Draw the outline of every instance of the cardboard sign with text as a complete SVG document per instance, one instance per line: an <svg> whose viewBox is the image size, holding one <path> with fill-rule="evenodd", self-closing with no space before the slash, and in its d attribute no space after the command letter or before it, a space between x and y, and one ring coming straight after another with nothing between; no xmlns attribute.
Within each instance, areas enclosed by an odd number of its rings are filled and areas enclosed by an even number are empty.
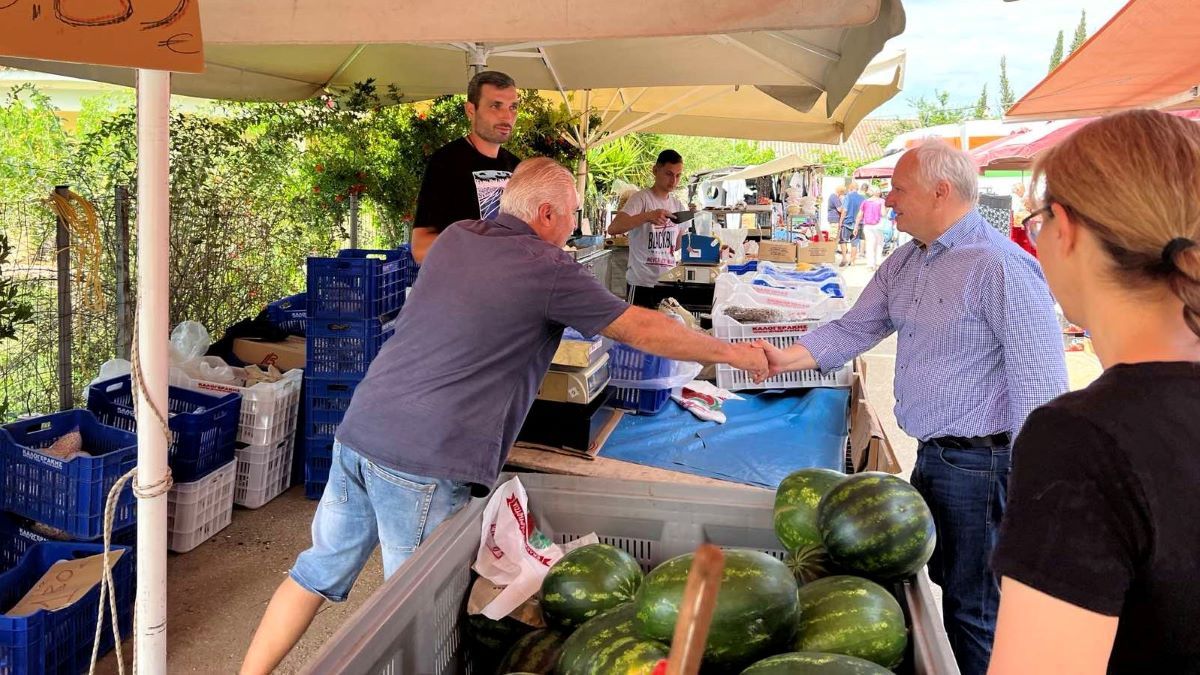
<svg viewBox="0 0 1200 675"><path fill-rule="evenodd" d="M205 71L198 0L0 0L0 55L59 61L196 73Z"/></svg>
<svg viewBox="0 0 1200 675"><path fill-rule="evenodd" d="M104 555L94 555L85 558L56 561L15 606L4 614L10 617L28 616L42 610L53 611L65 608L78 601L100 582L103 573ZM114 566L125 551L118 549L109 552L109 563Z"/></svg>

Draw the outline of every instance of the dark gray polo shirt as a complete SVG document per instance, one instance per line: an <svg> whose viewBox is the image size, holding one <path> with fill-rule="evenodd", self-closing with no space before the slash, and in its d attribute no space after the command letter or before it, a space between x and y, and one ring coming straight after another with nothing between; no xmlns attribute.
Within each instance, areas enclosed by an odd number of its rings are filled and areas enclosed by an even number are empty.
<svg viewBox="0 0 1200 675"><path fill-rule="evenodd" d="M457 222L442 233L431 249L399 317L395 334L385 343L353 397L336 437L341 443L385 467L417 475L470 482L492 488L558 346L565 325L589 337L598 333L629 308L568 254L541 239L520 219L501 213L496 220Z"/></svg>

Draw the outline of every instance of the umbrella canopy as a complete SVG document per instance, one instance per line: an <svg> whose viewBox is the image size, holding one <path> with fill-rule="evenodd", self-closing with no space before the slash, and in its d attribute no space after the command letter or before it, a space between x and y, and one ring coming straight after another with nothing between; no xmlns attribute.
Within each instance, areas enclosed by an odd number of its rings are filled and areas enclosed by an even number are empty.
<svg viewBox="0 0 1200 675"><path fill-rule="evenodd" d="M875 59L839 104L828 113L829 95L807 86L731 85L637 87L573 92L561 96L572 111L578 114L589 108L601 117L601 125L588 129L579 128L572 142L581 147L597 147L629 133L646 132L748 139L833 143L842 143L866 115L899 92L904 81L905 53L897 52ZM549 96L562 95L557 92L543 92Z"/></svg>
<svg viewBox="0 0 1200 675"><path fill-rule="evenodd" d="M769 176L813 165L812 159L796 155L788 155L757 165L748 167L721 177L721 181L750 180L765 176Z"/></svg>
<svg viewBox="0 0 1200 675"><path fill-rule="evenodd" d="M201 8L207 71L201 74L178 74L172 78L173 93L191 96L245 100L298 100L373 77L380 86L394 85L402 100L413 101L464 91L469 67L485 66L510 73L523 88L564 91L626 87L728 85L747 84L786 88L781 97L807 111L823 98L826 116L832 115L852 91L861 73L887 40L903 31L904 13L899 0L859 0L831 3L821 0L792 0L734 8L718 0L663 0L651 9L638 0L586 3L563 0L517 0L477 2L473 0L354 0L333 3L314 0L206 0ZM131 86L134 73L122 68L5 58L0 64Z"/></svg>
<svg viewBox="0 0 1200 675"><path fill-rule="evenodd" d="M1132 0L1079 49L1031 90L1007 112L1007 119L1053 119L1085 117L1133 107L1168 109L1200 107L1200 5L1196 0Z"/></svg>
<svg viewBox="0 0 1200 675"><path fill-rule="evenodd" d="M1085 118L1074 120L1058 120L1034 124L1025 130L981 147L972 152L972 156L981 171L992 170L1029 170L1042 153L1061 142L1097 118ZM1187 110L1172 113L1185 118L1200 121L1200 110Z"/></svg>
<svg viewBox="0 0 1200 675"><path fill-rule="evenodd" d="M860 167L853 174L854 179L890 179L899 160L906 151L891 153L890 154Z"/></svg>

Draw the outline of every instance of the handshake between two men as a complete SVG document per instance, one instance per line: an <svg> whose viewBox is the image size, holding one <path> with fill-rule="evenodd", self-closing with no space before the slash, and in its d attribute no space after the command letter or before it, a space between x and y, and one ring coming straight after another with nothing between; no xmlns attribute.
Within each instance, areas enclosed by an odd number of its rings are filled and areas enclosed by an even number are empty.
<svg viewBox="0 0 1200 675"><path fill-rule="evenodd" d="M763 340L758 340L752 343L741 343L730 345L737 351L737 362L727 361L730 365L749 372L755 383L760 383L767 379L788 371L815 369L817 365L810 352L802 345L796 344L785 349L781 349Z"/></svg>

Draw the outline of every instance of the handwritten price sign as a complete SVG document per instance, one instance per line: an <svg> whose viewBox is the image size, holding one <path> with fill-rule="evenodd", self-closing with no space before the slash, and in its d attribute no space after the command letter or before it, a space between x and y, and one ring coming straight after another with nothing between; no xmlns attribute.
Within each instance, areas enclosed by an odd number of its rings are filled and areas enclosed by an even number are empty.
<svg viewBox="0 0 1200 675"><path fill-rule="evenodd" d="M38 59L131 67L183 72L204 72L204 63L198 0L0 0L0 54Z"/></svg>

